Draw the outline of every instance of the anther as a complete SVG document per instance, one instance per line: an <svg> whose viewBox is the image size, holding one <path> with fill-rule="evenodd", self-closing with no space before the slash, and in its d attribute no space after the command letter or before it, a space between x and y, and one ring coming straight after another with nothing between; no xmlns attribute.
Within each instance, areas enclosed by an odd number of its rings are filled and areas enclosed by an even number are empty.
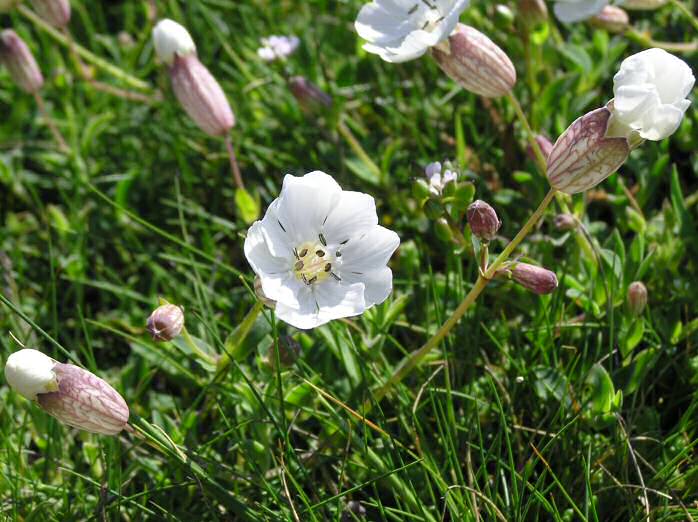
<svg viewBox="0 0 698 522"><path fill-rule="evenodd" d="M296 262L294 266L295 270L301 270L304 266L304 264L302 260L300 260Z"/></svg>
<svg viewBox="0 0 698 522"><path fill-rule="evenodd" d="M319 257L323 257L325 254L326 253L322 250L318 250L317 249L316 254Z"/></svg>
<svg viewBox="0 0 698 522"><path fill-rule="evenodd" d="M309 285L315 282L316 280L317 282L317 276L313 276L310 280L307 281L308 286Z"/></svg>
<svg viewBox="0 0 698 522"><path fill-rule="evenodd" d="M299 254L300 257L305 257L306 254L307 256L308 251L307 247L306 249L305 247Z"/></svg>
<svg viewBox="0 0 698 522"><path fill-rule="evenodd" d="M324 268L325 273L326 272L330 272L330 271L332 267L331 263L327 263Z"/></svg>
<svg viewBox="0 0 698 522"><path fill-rule="evenodd" d="M327 246L327 243L325 238L323 234L321 232L318 237L320 241L323 246Z"/></svg>

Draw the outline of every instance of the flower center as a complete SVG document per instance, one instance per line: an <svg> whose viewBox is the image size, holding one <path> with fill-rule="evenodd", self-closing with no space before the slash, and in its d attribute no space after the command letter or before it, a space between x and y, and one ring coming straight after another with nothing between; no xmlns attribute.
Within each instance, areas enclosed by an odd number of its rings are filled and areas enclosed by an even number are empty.
<svg viewBox="0 0 698 522"><path fill-rule="evenodd" d="M435 30L444 18L437 6L434 4L435 0L415 0L415 4L409 9L407 13L417 27L422 30L429 32Z"/></svg>
<svg viewBox="0 0 698 522"><path fill-rule="evenodd" d="M332 271L333 267L334 257L328 251L324 240L321 236L320 242L306 242L294 249L295 262L293 267L294 273L298 279L308 286L322 281L331 276L337 278L337 277Z"/></svg>

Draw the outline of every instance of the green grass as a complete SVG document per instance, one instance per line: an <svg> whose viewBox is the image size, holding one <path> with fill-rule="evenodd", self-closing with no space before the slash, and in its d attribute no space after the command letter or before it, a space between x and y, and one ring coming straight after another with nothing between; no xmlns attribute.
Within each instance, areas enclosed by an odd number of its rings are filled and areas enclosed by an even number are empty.
<svg viewBox="0 0 698 522"><path fill-rule="evenodd" d="M459 89L428 57L397 66L363 52L351 25L362 1L74 1L70 29L78 43L164 95L150 103L132 102L103 92L81 79L69 51L18 11L0 15L2 27L13 27L29 43L47 78L43 92L49 111L72 150L60 153L32 98L15 88L5 70L0 70L0 355L3 361L23 343L65 362L71 357L118 388L131 407L132 421L146 436L99 437L67 428L3 385L0 389L0 520L362 520L349 509L361 503L370 521L550 520L631 521L698 519L698 325L696 299L698 292L698 113L692 105L679 131L668 140L643 144L617 174L593 190L568 200L588 232L591 250L578 234L554 229L555 203L516 253L556 271L561 285L551 296L538 297L504 281L493 282L437 350L363 418L356 414L410 351L417 350L453 311L478 277L477 259L437 236L434 223L411 193L427 162L451 158L474 185L476 196L493 204L504 224L490 250L502 250L546 193L549 185L526 154L526 135L507 99L485 100ZM190 28L201 58L222 84L238 120L233 135L246 184L263 211L278 193L283 175L320 169L335 176L345 189L365 191L376 197L381 223L399 232L403 244L391 263L395 276L393 297L360 317L301 333L279 322L267 310L250 325L244 321L256 303L242 246L248 224L241 218L223 142L200 133L174 100L165 69L156 65L150 40L149 4ZM461 19L488 34L511 56L520 77L514 90L535 130L555 139L575 118L612 98L612 77L623 57L643 49L636 41L579 24L567 27L551 20L548 38L530 40L490 2L479 1ZM230 361L221 371L196 358L183 339L155 345L145 333L145 321L160 297L185 306L187 328L205 349ZM631 13L635 27L661 41L690 42L698 37L685 14L671 3L657 11ZM330 114L304 115L284 82L284 74L303 74L335 97ZM283 65L262 63L255 55L261 36L294 33L303 39L300 50ZM628 283L641 279L649 290L649 306L640 318L632 318L624 301ZM380 176L361 160L336 129L341 117L380 171ZM301 356L290 366L271 365L289 333L301 344ZM125 90L133 87L96 68L96 79ZM698 53L681 55L697 71ZM632 209L625 188L633 194L642 212Z"/></svg>

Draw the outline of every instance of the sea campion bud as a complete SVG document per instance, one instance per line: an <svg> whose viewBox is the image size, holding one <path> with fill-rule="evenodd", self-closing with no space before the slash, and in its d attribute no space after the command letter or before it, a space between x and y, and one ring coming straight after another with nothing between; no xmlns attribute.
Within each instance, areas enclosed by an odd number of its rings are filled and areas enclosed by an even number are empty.
<svg viewBox="0 0 698 522"><path fill-rule="evenodd" d="M487 203L481 200L476 200L467 208L467 220L471 228L472 233L482 241L490 241L495 237L502 223L498 217L495 210Z"/></svg>
<svg viewBox="0 0 698 522"><path fill-rule="evenodd" d="M596 26L606 30L612 33L623 33L629 26L629 17L626 11L616 6L610 5L606 5L598 14L591 18L591 23Z"/></svg>
<svg viewBox="0 0 698 522"><path fill-rule="evenodd" d="M548 9L544 1L545 0L520 0L519 5L519 11L520 17L524 24L530 27L534 27L544 23L548 20Z"/></svg>
<svg viewBox="0 0 698 522"><path fill-rule="evenodd" d="M553 146L552 142L545 136L540 134L535 136L535 140L543 155L543 159L547 159L549 155L552 150ZM535 162L537 160L536 155L531 145L529 145L526 150L528 155L531 160Z"/></svg>
<svg viewBox="0 0 698 522"><path fill-rule="evenodd" d="M577 224L577 220L574 215L565 213L559 214L554 217L554 225L557 230L563 231L567 231L576 228Z"/></svg>
<svg viewBox="0 0 698 522"><path fill-rule="evenodd" d="M59 363L37 350L24 349L10 355L5 366L5 375L9 386L29 400L35 401L48 413L60 421L73 427L93 433L115 435L127 427L129 416L129 409L122 396L107 383L90 372L74 365Z"/></svg>
<svg viewBox="0 0 698 522"><path fill-rule="evenodd" d="M206 133L212 136L223 136L235 125L234 114L220 85L198 58L196 54L196 47L190 35L184 27L169 19L158 22L153 31L154 47L159 58L169 66L173 90L178 100L192 120Z"/></svg>
<svg viewBox="0 0 698 522"><path fill-rule="evenodd" d="M522 286L534 293L541 295L552 293L558 287L558 281L555 273L542 267L525 263L516 263L513 267L496 271L496 276L501 277L507 277L512 279Z"/></svg>
<svg viewBox="0 0 698 522"><path fill-rule="evenodd" d="M184 325L184 315L181 307L173 304L165 304L156 308L148 318L146 327L154 341L170 341L180 334Z"/></svg>
<svg viewBox="0 0 698 522"><path fill-rule="evenodd" d="M635 281L629 285L627 293L627 300L629 308L633 316L639 316L643 311L647 304L648 298L647 288L641 281Z"/></svg>
<svg viewBox="0 0 698 522"><path fill-rule="evenodd" d="M289 88L303 110L308 113L319 112L332 106L333 101L331 96L324 92L315 84L303 76L294 76L289 79Z"/></svg>
<svg viewBox="0 0 698 522"><path fill-rule="evenodd" d="M36 93L42 88L44 80L37 63L25 42L12 30L3 30L0 34L0 61L8 70L10 75L17 85L23 90L32 94Z"/></svg>
<svg viewBox="0 0 698 522"><path fill-rule="evenodd" d="M604 107L590 112L574 121L566 131L559 137L547 159L547 176L552 187L565 193L572 194L584 191L595 186L612 174L626 161L630 152L629 141L623 137L606 137L611 111Z"/></svg>
<svg viewBox="0 0 698 522"><path fill-rule="evenodd" d="M69 0L31 0L31 4L37 15L53 26L58 28L62 28L68 25L71 17L71 9Z"/></svg>
<svg viewBox="0 0 698 522"><path fill-rule="evenodd" d="M433 55L440 67L453 79L467 90L485 97L497 97L502 96L510 92L516 80L516 71L511 61L504 51L485 35L472 27L459 23L447 40L432 48Z"/></svg>

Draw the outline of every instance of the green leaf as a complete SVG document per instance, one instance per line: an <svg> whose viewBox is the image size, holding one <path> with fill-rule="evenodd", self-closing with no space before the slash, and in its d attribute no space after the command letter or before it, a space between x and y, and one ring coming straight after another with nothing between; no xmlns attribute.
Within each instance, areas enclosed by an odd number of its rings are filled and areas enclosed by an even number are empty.
<svg viewBox="0 0 698 522"><path fill-rule="evenodd" d="M260 214L260 207L259 202L252 197L245 189L238 188L235 192L235 202L239 216L248 224L250 224L257 220Z"/></svg>

